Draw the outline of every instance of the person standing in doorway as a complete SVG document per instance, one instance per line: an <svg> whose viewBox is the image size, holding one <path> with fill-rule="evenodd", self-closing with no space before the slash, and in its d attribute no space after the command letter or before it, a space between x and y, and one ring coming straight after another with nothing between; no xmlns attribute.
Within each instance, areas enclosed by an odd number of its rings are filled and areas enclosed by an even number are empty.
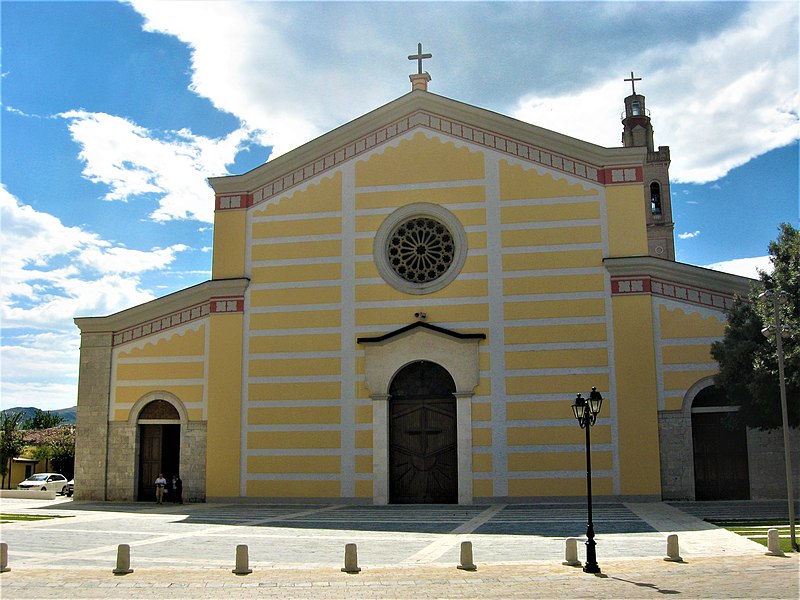
<svg viewBox="0 0 800 600"><path fill-rule="evenodd" d="M172 478L170 491L173 503L178 503L183 504L182 493L182 481L176 473Z"/></svg>
<svg viewBox="0 0 800 600"><path fill-rule="evenodd" d="M155 488L156 500L157 504L163 504L163 498L167 482L163 475L163 473L159 473L158 477L155 481Z"/></svg>

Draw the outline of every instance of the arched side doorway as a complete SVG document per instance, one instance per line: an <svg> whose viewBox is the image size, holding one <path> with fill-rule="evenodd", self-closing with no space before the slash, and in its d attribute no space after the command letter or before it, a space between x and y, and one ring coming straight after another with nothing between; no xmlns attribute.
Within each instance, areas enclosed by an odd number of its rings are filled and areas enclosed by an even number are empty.
<svg viewBox="0 0 800 600"><path fill-rule="evenodd" d="M458 458L455 383L451 375L440 365L427 361L417 361L402 368L393 379L389 391L389 503L458 503Z"/></svg>
<svg viewBox="0 0 800 600"><path fill-rule="evenodd" d="M162 472L168 479L174 474L180 474L181 421L177 408L169 402L163 399L155 399L146 404L139 413L137 424L138 454L137 501L155 501L154 481Z"/></svg>
<svg viewBox="0 0 800 600"><path fill-rule="evenodd" d="M739 408L730 404L722 390L712 385L704 388L694 397L691 410L692 441L696 500L741 500L750 498L749 466L746 428L732 419L733 413Z"/></svg>

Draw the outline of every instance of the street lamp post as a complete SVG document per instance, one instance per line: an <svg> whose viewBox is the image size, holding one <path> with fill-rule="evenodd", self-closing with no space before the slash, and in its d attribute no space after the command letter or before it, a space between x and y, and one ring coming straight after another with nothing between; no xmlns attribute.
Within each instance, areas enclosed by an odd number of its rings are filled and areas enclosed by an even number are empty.
<svg viewBox="0 0 800 600"><path fill-rule="evenodd" d="M591 446L590 429L595 423L602 404L603 397L593 386L588 401L578 394L572 407L574 415L582 429L586 431L587 495L588 523L587 527L586 560L583 571L589 573L601 573L596 557L596 545L593 525L592 506L592 480L591 457Z"/></svg>
<svg viewBox="0 0 800 600"><path fill-rule="evenodd" d="M786 293L772 290L766 290L759 296L770 299L773 305L775 324L761 331L765 336L770 337L774 330L778 363L778 370L782 416L785 466L791 541L791 545L795 552L800 552L795 532L794 500L789 436L788 413L784 367L784 356L782 338L783 331L779 307L786 299Z"/></svg>

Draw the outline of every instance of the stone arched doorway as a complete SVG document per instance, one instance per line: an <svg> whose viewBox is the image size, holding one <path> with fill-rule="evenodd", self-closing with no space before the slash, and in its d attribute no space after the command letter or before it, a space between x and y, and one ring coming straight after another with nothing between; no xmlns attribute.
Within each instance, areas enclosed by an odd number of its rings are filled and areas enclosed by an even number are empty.
<svg viewBox="0 0 800 600"><path fill-rule="evenodd" d="M155 501L154 481L161 472L169 479L174 474L180 473L181 421L179 411L169 402L162 399L155 399L146 404L139 413L137 424L138 454L137 501Z"/></svg>
<svg viewBox="0 0 800 600"><path fill-rule="evenodd" d="M389 502L394 503L458 503L458 458L455 383L448 371L438 364L428 361L416 361L402 368L393 379L389 391Z"/></svg>
<svg viewBox="0 0 800 600"><path fill-rule="evenodd" d="M750 489L747 438L746 428L732 418L738 407L731 406L722 390L712 385L701 389L694 398L691 409L692 441L696 500L741 500L750 498Z"/></svg>

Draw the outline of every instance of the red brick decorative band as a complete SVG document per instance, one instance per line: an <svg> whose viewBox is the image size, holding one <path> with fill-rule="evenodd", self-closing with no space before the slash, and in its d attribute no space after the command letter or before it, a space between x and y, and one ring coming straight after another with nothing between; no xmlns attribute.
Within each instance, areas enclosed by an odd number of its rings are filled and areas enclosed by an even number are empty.
<svg viewBox="0 0 800 600"><path fill-rule="evenodd" d="M132 341L182 325L202 318L211 314L234 313L244 313L244 299L241 295L231 297L214 297L205 302L173 312L120 331L114 332L113 337L113 345L115 346Z"/></svg>
<svg viewBox="0 0 800 600"><path fill-rule="evenodd" d="M341 164L407 132L416 128L426 128L517 158L544 166L587 181L603 185L624 185L643 182L643 170L641 166L615 166L602 168L508 137L472 126L426 111L421 110L410 114L364 136L260 187L252 193L226 194L216 196L216 210L243 209L265 201L330 170Z"/></svg>
<svg viewBox="0 0 800 600"><path fill-rule="evenodd" d="M734 300L732 295L686 285L645 275L635 275L631 276L611 276L611 287L612 295L625 295L648 294L655 296L722 310L732 308Z"/></svg>

